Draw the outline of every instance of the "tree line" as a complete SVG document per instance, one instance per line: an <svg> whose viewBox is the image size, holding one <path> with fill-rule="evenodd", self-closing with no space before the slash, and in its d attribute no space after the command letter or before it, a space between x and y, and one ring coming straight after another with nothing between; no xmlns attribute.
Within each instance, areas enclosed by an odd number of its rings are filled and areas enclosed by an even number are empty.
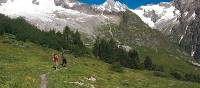
<svg viewBox="0 0 200 88"><path fill-rule="evenodd" d="M123 47L119 46L118 45L116 41L112 38L107 40L102 38L97 37L95 43L94 42L93 52L94 56L105 62L110 64L114 64L115 67L119 67L121 66L117 66L116 63L119 63L117 64L127 68L135 69L139 69L143 67L146 69L151 70L152 70L154 65L153 64L151 58L147 56L144 61L143 64L141 62L139 58L139 55L137 51L133 49L132 49L128 51L126 51Z"/></svg>
<svg viewBox="0 0 200 88"><path fill-rule="evenodd" d="M85 46L81 40L80 35L80 34L78 31L74 32L70 30L70 28L66 26L61 34L61 32L56 32L55 30L45 31L40 30L36 27L32 25L27 22L22 18L20 18L12 19L4 15L0 14L0 35L7 33L15 35L17 40L24 41L30 41L32 42L40 45L43 46L57 50L61 50L61 48L69 50L76 56L84 55L83 54L87 51Z"/></svg>
<svg viewBox="0 0 200 88"><path fill-rule="evenodd" d="M129 68L132 69L140 69L138 70L144 69L148 70L153 71L155 76L163 77L167 77L166 74L168 74L172 77L173 77L178 80L189 81L196 82L200 82L200 76L199 74L187 73L181 73L177 71L170 71L169 73L165 71L164 67L159 65L154 64L151 58L152 57L146 56L144 59L144 61L141 61L139 55L139 54L136 50L132 49L128 51L127 51L122 47L118 46L117 42L113 39L113 38L105 40L107 39L97 37L95 43L94 42L93 52L94 56L103 61L107 63L111 64L111 70L118 72L123 72L123 67Z"/></svg>

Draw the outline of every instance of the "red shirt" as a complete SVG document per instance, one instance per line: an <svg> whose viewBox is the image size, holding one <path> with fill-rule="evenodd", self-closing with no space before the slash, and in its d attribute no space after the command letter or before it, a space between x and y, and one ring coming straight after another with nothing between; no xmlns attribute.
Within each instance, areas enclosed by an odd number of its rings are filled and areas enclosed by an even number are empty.
<svg viewBox="0 0 200 88"><path fill-rule="evenodd" d="M58 55L54 55L53 58L53 62L58 62L59 58Z"/></svg>

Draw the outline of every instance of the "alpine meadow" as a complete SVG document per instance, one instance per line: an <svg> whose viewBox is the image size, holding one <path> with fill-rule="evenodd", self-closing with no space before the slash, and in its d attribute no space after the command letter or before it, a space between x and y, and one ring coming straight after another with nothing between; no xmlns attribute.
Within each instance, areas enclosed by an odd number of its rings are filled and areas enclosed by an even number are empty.
<svg viewBox="0 0 200 88"><path fill-rule="evenodd" d="M98 0L94 1L88 0L0 0L0 88L200 88L200 30L200 0L144 0L140 1L134 0Z"/></svg>

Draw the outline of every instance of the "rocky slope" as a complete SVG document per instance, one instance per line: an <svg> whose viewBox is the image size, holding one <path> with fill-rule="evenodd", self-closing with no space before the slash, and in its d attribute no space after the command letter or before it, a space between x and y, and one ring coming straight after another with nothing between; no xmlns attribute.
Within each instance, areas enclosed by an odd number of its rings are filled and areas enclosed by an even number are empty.
<svg viewBox="0 0 200 88"><path fill-rule="evenodd" d="M200 47L200 25L200 0L175 0L174 3L175 3L175 7L179 10L180 10L180 14L181 14L179 18L179 23L173 28L172 33L172 39L177 42L178 40L179 45L183 48L189 53L197 59L200 59L200 51L199 53Z"/></svg>
<svg viewBox="0 0 200 88"><path fill-rule="evenodd" d="M200 0L174 0L174 1L167 3L163 3L152 5L142 6L137 9L133 10L132 11L138 15L142 20L152 28L157 29L169 37L171 41L176 43L187 52L192 56L197 59L200 59L200 51L199 53L200 47L200 29L199 31L200 25L199 27L200 21Z"/></svg>
<svg viewBox="0 0 200 88"><path fill-rule="evenodd" d="M160 48L165 48L165 49L170 47L170 44L164 35L158 31L152 29L147 25L135 14L130 11L126 11L120 15L121 20L119 25L113 24L108 24L101 28L103 29L97 31L100 31L99 35L107 37L111 37L117 40L118 40L119 43L124 44L126 45L124 46L129 46L134 47L139 46L151 48L155 49Z"/></svg>

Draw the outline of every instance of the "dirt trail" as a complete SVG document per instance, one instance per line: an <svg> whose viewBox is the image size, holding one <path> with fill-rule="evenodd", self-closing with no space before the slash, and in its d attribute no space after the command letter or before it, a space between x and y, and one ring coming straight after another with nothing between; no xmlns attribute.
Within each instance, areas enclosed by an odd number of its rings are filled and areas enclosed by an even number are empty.
<svg viewBox="0 0 200 88"><path fill-rule="evenodd" d="M47 75L53 72L55 72L59 71L63 69L68 69L66 68L60 68L60 69L49 72L41 75L40 76L41 83L40 84L40 88L48 88L48 76Z"/></svg>
<svg viewBox="0 0 200 88"><path fill-rule="evenodd" d="M41 74L43 75L40 75L41 82L40 87L41 88L47 88L48 80L48 79L46 74Z"/></svg>

